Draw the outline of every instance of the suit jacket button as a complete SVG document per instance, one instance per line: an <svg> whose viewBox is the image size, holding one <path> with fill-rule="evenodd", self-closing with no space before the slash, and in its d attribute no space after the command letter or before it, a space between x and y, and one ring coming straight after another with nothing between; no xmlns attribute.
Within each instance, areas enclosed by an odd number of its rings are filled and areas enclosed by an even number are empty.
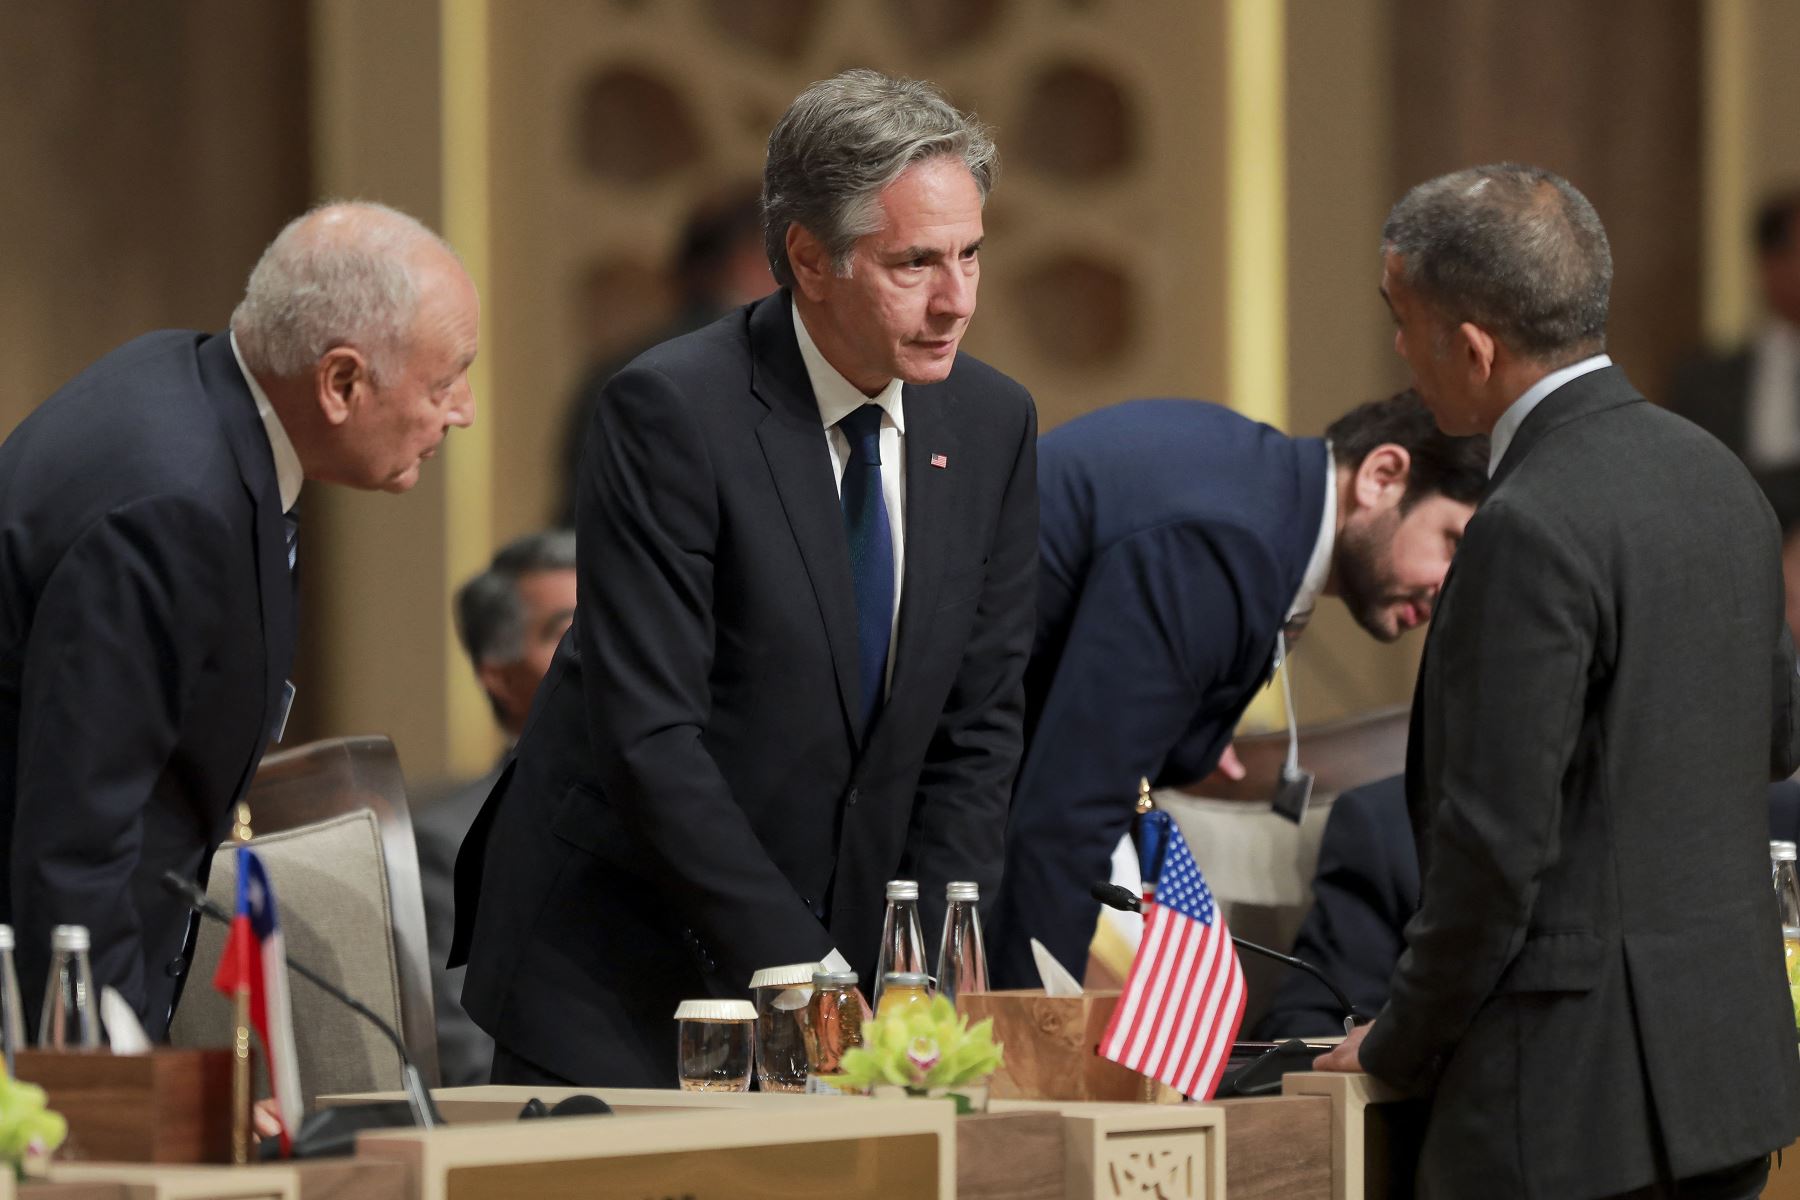
<svg viewBox="0 0 1800 1200"><path fill-rule="evenodd" d="M845 801L847 805L853 806L857 803L859 796L858 788L852 785L847 792L845 797Z"/></svg>
<svg viewBox="0 0 1800 1200"><path fill-rule="evenodd" d="M179 956L170 960L165 967L165 974L172 979L179 979L186 973L188 965L184 959Z"/></svg>

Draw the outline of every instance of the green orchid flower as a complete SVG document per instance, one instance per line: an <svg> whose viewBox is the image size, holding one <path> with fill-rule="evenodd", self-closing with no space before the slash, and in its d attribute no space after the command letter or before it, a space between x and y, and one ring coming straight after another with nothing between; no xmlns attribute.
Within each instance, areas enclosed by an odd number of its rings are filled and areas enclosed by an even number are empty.
<svg viewBox="0 0 1800 1200"><path fill-rule="evenodd" d="M844 1054L841 1074L827 1081L845 1090L864 1091L878 1084L894 1085L918 1093L969 1085L989 1077L1003 1062L1003 1047L993 1042L991 1018L970 1026L967 1016L956 1012L953 1004L940 995L927 1007L914 1007L878 1017L864 1027L864 1045Z"/></svg>
<svg viewBox="0 0 1800 1200"><path fill-rule="evenodd" d="M67 1124L62 1116L46 1107L46 1094L41 1087L12 1079L0 1070L0 1161L11 1163L17 1171L28 1152L51 1153L62 1144L67 1134Z"/></svg>

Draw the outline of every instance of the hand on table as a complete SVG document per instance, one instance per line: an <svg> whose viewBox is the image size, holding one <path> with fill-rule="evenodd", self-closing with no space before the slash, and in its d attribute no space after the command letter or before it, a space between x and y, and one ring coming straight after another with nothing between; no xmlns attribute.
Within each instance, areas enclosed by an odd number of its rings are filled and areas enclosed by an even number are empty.
<svg viewBox="0 0 1800 1200"><path fill-rule="evenodd" d="M1348 1073L1363 1073L1364 1069L1360 1061L1360 1045L1372 1026L1372 1022L1354 1028L1344 1041L1327 1053L1314 1060L1313 1066L1316 1071L1334 1071Z"/></svg>

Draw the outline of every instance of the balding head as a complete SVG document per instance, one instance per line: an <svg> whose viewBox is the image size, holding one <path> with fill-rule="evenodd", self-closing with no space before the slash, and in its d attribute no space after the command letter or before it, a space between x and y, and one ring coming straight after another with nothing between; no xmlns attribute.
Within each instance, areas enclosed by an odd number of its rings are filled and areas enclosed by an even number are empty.
<svg viewBox="0 0 1800 1200"><path fill-rule="evenodd" d="M461 273L455 254L441 238L412 217L383 205L364 202L326 202L289 223L268 246L250 276L244 297L230 323L247 365L256 373L290 380L307 374L326 353L337 346L355 346L368 357L371 373L378 379L390 373L416 316L421 295L444 270Z"/></svg>
<svg viewBox="0 0 1800 1200"><path fill-rule="evenodd" d="M1384 252L1397 258L1400 279L1447 322L1473 322L1525 358L1553 368L1603 350L1612 268L1608 239L1592 204L1566 180L1542 168L1508 163L1474 167L1444 175L1412 188L1392 210L1383 231Z"/></svg>

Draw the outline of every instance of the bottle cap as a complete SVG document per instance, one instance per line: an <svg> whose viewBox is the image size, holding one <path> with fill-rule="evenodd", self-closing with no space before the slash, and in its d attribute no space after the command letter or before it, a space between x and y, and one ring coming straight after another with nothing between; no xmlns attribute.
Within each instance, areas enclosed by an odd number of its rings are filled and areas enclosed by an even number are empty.
<svg viewBox="0 0 1800 1200"><path fill-rule="evenodd" d="M752 989L767 987L790 987L810 984L820 968L819 963L800 963L760 969L753 974L749 985Z"/></svg>
<svg viewBox="0 0 1800 1200"><path fill-rule="evenodd" d="M892 880L886 884L886 900L891 901L918 900L919 895L919 889L916 881L908 880Z"/></svg>
<svg viewBox="0 0 1800 1200"><path fill-rule="evenodd" d="M757 1018L754 1005L746 1000L685 1000L680 1003L674 1017L679 1020L712 1021L720 1022L753 1021Z"/></svg>
<svg viewBox="0 0 1800 1200"><path fill-rule="evenodd" d="M859 978L855 971L818 971L811 977L815 988L829 988L847 989L857 986Z"/></svg>
<svg viewBox="0 0 1800 1200"><path fill-rule="evenodd" d="M16 942L13 928L6 924L0 924L0 951L12 951L16 949Z"/></svg>
<svg viewBox="0 0 1800 1200"><path fill-rule="evenodd" d="M52 952L84 952L90 950L90 936L88 928L82 925L58 925L52 929L51 944Z"/></svg>
<svg viewBox="0 0 1800 1200"><path fill-rule="evenodd" d="M946 889L946 897L948 901L979 901L979 886L978 882L962 881L948 883Z"/></svg>
<svg viewBox="0 0 1800 1200"><path fill-rule="evenodd" d="M1797 845L1793 841L1771 840L1770 845L1770 853L1773 861L1796 861L1797 853Z"/></svg>
<svg viewBox="0 0 1800 1200"><path fill-rule="evenodd" d="M888 974L883 977L884 987L925 988L929 986L930 978L927 974L910 972L897 972Z"/></svg>

